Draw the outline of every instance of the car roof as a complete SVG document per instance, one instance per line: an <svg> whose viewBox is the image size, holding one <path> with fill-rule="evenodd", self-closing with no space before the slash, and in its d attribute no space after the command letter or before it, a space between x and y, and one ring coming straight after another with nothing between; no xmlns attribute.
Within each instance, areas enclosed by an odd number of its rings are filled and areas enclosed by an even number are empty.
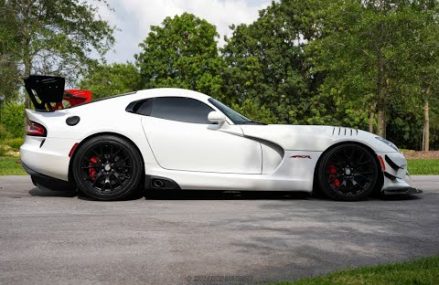
<svg viewBox="0 0 439 285"><path fill-rule="evenodd" d="M196 99L203 101L206 101L211 97L196 91L186 89L174 88L153 88L155 89L150 89L140 90L133 94L130 94L130 97L132 97L132 99L140 99L156 97L165 97L169 96L176 97L184 97Z"/></svg>
<svg viewBox="0 0 439 285"><path fill-rule="evenodd" d="M185 89L175 88L157 88L153 89L148 89L131 92L97 99L90 102L74 106L64 110L73 109L82 109L95 108L96 105L101 106L106 106L106 107L114 105L118 106L131 103L129 102L137 101L150 98L159 97L179 97L192 98L203 102L208 103L208 99L211 97L199 92Z"/></svg>

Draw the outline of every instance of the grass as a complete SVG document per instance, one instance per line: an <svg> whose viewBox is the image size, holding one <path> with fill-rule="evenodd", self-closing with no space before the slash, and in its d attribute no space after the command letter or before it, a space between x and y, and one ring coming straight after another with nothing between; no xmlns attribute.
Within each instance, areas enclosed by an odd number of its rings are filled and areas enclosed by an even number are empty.
<svg viewBox="0 0 439 285"><path fill-rule="evenodd" d="M410 175L439 175L439 159L408 159L408 167ZM19 161L19 158L7 155L3 156L0 156L0 175L26 175L25 171L23 170Z"/></svg>
<svg viewBox="0 0 439 285"><path fill-rule="evenodd" d="M19 158L7 156L0 156L0 175L25 175L26 173L23 169L20 163Z"/></svg>
<svg viewBox="0 0 439 285"><path fill-rule="evenodd" d="M277 285L364 285L368 284L379 285L430 285L439 284L439 256L435 257L425 258L414 261L366 267L365 267L337 272L318 277L301 279L296 281L275 283Z"/></svg>
<svg viewBox="0 0 439 285"><path fill-rule="evenodd" d="M428 160L422 159L411 159L409 160L408 161L408 168L410 175L439 175L439 159L432 159Z"/></svg>

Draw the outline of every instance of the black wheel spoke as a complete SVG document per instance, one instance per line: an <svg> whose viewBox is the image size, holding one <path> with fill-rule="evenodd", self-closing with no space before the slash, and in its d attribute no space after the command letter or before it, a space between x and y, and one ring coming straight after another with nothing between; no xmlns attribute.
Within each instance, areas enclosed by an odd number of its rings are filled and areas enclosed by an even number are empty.
<svg viewBox="0 0 439 285"><path fill-rule="evenodd" d="M72 175L77 186L84 194L94 199L106 201L124 199L137 192L143 175L143 165L141 156L136 147L126 140L117 136L105 134L86 139L80 146L72 159Z"/></svg>
<svg viewBox="0 0 439 285"><path fill-rule="evenodd" d="M365 192L369 193L372 189L378 176L378 169L373 157L367 150L360 146L354 145L350 145L337 147L331 152L327 154L325 165L322 169L325 171L324 179L326 180L328 195L345 199L355 199L355 197L361 195Z"/></svg>
<svg viewBox="0 0 439 285"><path fill-rule="evenodd" d="M364 152L361 152L360 155L356 161L355 165L358 166L359 163L362 162L363 159L365 154Z"/></svg>
<svg viewBox="0 0 439 285"><path fill-rule="evenodd" d="M108 184L110 188L111 191L113 191L113 186L111 182L111 178L110 180L112 174L110 173L108 176Z"/></svg>
<svg viewBox="0 0 439 285"><path fill-rule="evenodd" d="M82 170L82 180L88 182L96 191L103 192L112 192L122 188L127 184L134 170L132 158L122 146L109 142L100 143L92 147L81 159L80 169Z"/></svg>
<svg viewBox="0 0 439 285"><path fill-rule="evenodd" d="M99 172L96 177L95 180L94 180L92 185L95 186L96 186L96 185L99 179L100 180L101 179L103 175L102 172Z"/></svg>

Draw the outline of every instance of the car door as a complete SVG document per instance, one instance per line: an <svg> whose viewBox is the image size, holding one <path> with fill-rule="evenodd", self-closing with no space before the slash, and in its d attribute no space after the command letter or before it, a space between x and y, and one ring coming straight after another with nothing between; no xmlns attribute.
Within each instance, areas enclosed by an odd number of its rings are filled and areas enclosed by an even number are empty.
<svg viewBox="0 0 439 285"><path fill-rule="evenodd" d="M143 114L142 121L144 132L159 165L165 169L187 171L245 174L260 174L262 165L261 145L257 142L243 137L241 127L225 123L221 126L210 123L207 118L209 113L215 110L205 103L192 98L180 97L157 97L145 100L139 108L139 113Z"/></svg>

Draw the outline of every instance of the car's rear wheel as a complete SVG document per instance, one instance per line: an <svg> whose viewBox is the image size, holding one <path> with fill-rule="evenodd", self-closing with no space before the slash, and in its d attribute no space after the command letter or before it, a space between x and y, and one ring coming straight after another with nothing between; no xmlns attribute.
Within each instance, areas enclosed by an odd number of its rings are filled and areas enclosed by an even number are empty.
<svg viewBox="0 0 439 285"><path fill-rule="evenodd" d="M143 168L140 154L132 144L119 137L110 135L105 135L92 138L84 143L77 151L74 157L72 169L73 176L78 187L84 194L94 199L101 200L119 200L124 199L134 194L137 190L142 177Z"/></svg>
<svg viewBox="0 0 439 285"><path fill-rule="evenodd" d="M353 201L362 200L369 196L374 190L377 184L379 177L379 168L375 156L366 148L360 145L354 144L344 144L335 147L324 154L320 162L318 170L318 179L320 187L323 193L330 198L337 200L348 201Z"/></svg>

